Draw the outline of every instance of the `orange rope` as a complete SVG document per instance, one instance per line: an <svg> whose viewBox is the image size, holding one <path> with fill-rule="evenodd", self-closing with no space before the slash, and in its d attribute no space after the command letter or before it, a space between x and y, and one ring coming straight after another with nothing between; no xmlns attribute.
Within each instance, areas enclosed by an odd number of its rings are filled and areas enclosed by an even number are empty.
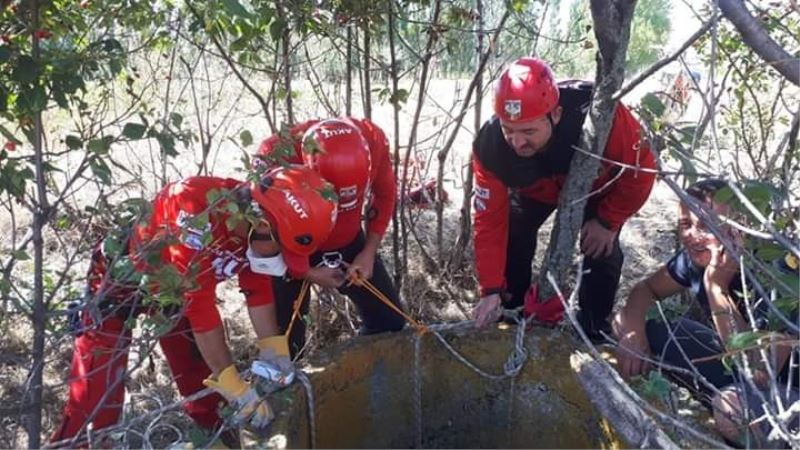
<svg viewBox="0 0 800 450"><path fill-rule="evenodd" d="M309 280L304 280L301 287L300 291L297 297L294 302L293 313L286 331L285 336L289 337L292 330L294 324L296 320L299 316L300 309L304 298L309 288Z"/></svg>
<svg viewBox="0 0 800 450"><path fill-rule="evenodd" d="M417 329L417 333L421 335L429 332L428 327L412 318L393 303L377 288L368 280L357 275L356 275L351 278L350 282L363 287L372 293L377 298L387 306L403 317L408 322Z"/></svg>

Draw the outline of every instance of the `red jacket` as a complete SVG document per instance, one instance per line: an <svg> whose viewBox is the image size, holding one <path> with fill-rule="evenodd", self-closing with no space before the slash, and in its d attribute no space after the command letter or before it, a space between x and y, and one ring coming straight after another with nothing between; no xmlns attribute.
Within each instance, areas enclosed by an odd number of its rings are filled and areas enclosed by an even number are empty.
<svg viewBox="0 0 800 450"><path fill-rule="evenodd" d="M366 231L380 236L384 235L392 215L396 199L396 185L391 163L388 140L381 128L368 119L342 118L341 120L348 122L358 128L368 143L371 157L371 171L368 191L371 192L371 199L359 198L355 209L339 210L335 226L328 240L319 247L320 251L340 249L353 241L361 229L362 216L365 203L368 204L367 217L368 221ZM302 138L306 130L321 120L310 120L290 128L291 142L285 142L280 135L274 135L264 140L259 147L258 155L276 155L290 163L302 164L301 150Z"/></svg>
<svg viewBox="0 0 800 450"><path fill-rule="evenodd" d="M186 303L185 312L195 332L210 331L223 323L216 305L216 287L219 282L237 275L240 288L249 307L270 304L274 301L270 276L256 274L250 270L246 256L247 242L229 231L225 222L229 216L224 209L224 200L210 207L207 199L210 192L231 190L242 184L237 180L212 177L190 177L167 185L156 197L153 202L151 215L147 224L136 227L131 239L130 252L137 263L137 269L146 273L159 273L169 266L174 267L183 279L196 287L182 294Z"/></svg>
<svg viewBox="0 0 800 450"><path fill-rule="evenodd" d="M506 286L505 276L509 221L509 190L514 189L524 196L546 204L557 204L560 191L564 184L574 150L579 138L590 100L591 85L560 85L560 103L563 109L562 117L556 128L549 148L545 153L526 158L516 155L503 136L499 121L495 116L483 125L473 145L473 165L475 177L474 199L474 239L477 276L482 296L502 291ZM596 211L596 218L613 230L619 230L626 220L638 211L647 199L655 180L655 173L627 169L621 176L590 199L588 206ZM613 124L603 156L611 160L648 169L655 169L655 159L646 142L641 141L641 126L624 105L618 104L615 110ZM598 176L592 185L592 192L601 188L618 174L620 167L603 160Z"/></svg>

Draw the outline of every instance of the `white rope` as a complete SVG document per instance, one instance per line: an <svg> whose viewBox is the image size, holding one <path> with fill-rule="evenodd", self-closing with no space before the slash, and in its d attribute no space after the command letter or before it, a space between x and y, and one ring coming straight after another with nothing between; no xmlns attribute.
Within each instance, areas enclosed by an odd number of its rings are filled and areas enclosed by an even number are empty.
<svg viewBox="0 0 800 450"><path fill-rule="evenodd" d="M441 331L458 328L473 327L473 321L467 321L451 324L432 325L428 327L431 332L448 352L455 358L472 371L485 378L496 381L518 376L529 356L528 352L524 344L525 333L527 322L525 318L520 316L520 308L504 311L504 317L514 320L517 324L514 341L514 347L504 365L504 370L503 374L492 374L480 368L457 351L440 333Z"/></svg>

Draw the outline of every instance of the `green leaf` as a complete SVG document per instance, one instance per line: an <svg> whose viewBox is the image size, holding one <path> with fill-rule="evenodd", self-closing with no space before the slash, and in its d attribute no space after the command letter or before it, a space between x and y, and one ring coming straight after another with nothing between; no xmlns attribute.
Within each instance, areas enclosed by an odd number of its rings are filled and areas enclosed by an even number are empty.
<svg viewBox="0 0 800 450"><path fill-rule="evenodd" d="M680 127L679 131L681 135L681 141L685 143L690 144L694 138L697 128L695 125L688 125L690 126Z"/></svg>
<svg viewBox="0 0 800 450"><path fill-rule="evenodd" d="M71 222L68 216L62 216L58 218L57 218L54 223L53 225L56 230L66 230L71 226Z"/></svg>
<svg viewBox="0 0 800 450"><path fill-rule="evenodd" d="M770 204L773 194L773 189L765 183L758 182L746 187L743 191L744 194L757 209L765 215L770 210Z"/></svg>
<svg viewBox="0 0 800 450"><path fill-rule="evenodd" d="M78 136L72 135L68 135L65 140L65 142L67 146L70 150L75 150L79 149L83 147L83 142Z"/></svg>
<svg viewBox="0 0 800 450"><path fill-rule="evenodd" d="M42 111L46 108L48 99L45 91L42 86L36 86L32 91L28 93L25 97L32 111L37 112Z"/></svg>
<svg viewBox="0 0 800 450"><path fill-rule="evenodd" d="M641 101L641 105L647 110L655 117L662 117L665 111L666 111L666 107L660 99L656 95L652 93L648 93L643 97Z"/></svg>
<svg viewBox="0 0 800 450"><path fill-rule="evenodd" d="M7 46L0 46L0 63L6 62L10 58L11 52Z"/></svg>
<svg viewBox="0 0 800 450"><path fill-rule="evenodd" d="M765 335L763 332L748 331L744 332L739 332L730 336L728 340L728 348L732 350L742 349L751 347L757 344L759 340Z"/></svg>
<svg viewBox="0 0 800 450"><path fill-rule="evenodd" d="M651 371L648 377L641 386L641 388L643 395L651 399L662 400L666 399L671 389L670 384L660 372L656 371Z"/></svg>
<svg viewBox="0 0 800 450"><path fill-rule="evenodd" d="M207 204L210 205L214 205L223 195L222 191L218 189L212 189L207 192L206 196Z"/></svg>
<svg viewBox="0 0 800 450"><path fill-rule="evenodd" d="M11 283L5 277L0 279L0 294L4 295L8 295L10 293L11 289Z"/></svg>
<svg viewBox="0 0 800 450"><path fill-rule="evenodd" d="M103 155L107 154L110 149L111 144L114 140L113 136L108 135L98 139L94 139L89 141L87 145L88 150L99 155Z"/></svg>
<svg viewBox="0 0 800 450"><path fill-rule="evenodd" d="M92 158L90 161L90 167L94 175L100 179L103 183L107 185L111 184L111 173L110 169L106 163L102 159L98 158Z"/></svg>
<svg viewBox="0 0 800 450"><path fill-rule="evenodd" d="M247 48L250 42L250 36L243 36L231 43L229 47L232 52L239 52Z"/></svg>
<svg viewBox="0 0 800 450"><path fill-rule="evenodd" d="M320 194L324 199L329 201L336 202L338 201L338 197L335 190L332 185L329 184L329 185L324 188L320 190Z"/></svg>
<svg viewBox="0 0 800 450"><path fill-rule="evenodd" d="M172 112L170 115L170 119L172 124L175 128L180 128L182 124L183 120L183 116L181 114Z"/></svg>
<svg viewBox="0 0 800 450"><path fill-rule="evenodd" d="M163 132L165 133L157 133L156 136L157 141L158 141L163 155L169 157L173 157L179 155L175 148L175 139L169 133Z"/></svg>
<svg viewBox="0 0 800 450"><path fill-rule="evenodd" d="M767 261L773 261L777 259L782 258L785 254L786 250L782 246L772 242L768 242L763 244L756 247L755 250L756 257L762 260Z"/></svg>
<svg viewBox="0 0 800 450"><path fill-rule="evenodd" d="M250 131L248 130L243 130L240 134L240 138L242 145L242 146L246 147L250 146L253 142L253 137Z"/></svg>
<svg viewBox="0 0 800 450"><path fill-rule="evenodd" d="M189 227L198 230L205 230L209 225L210 217L208 211L204 211L196 215L189 217L186 222Z"/></svg>
<svg viewBox="0 0 800 450"><path fill-rule="evenodd" d="M528 0L512 0L511 3L511 8L514 12L519 13L523 13L528 2Z"/></svg>
<svg viewBox="0 0 800 450"><path fill-rule="evenodd" d="M250 16L249 12L236 0L223 0L222 2L224 7L231 15L245 18Z"/></svg>
<svg viewBox="0 0 800 450"><path fill-rule="evenodd" d="M23 261L30 260L30 256L23 250L18 250L13 252L12 253L12 258L13 258L19 261Z"/></svg>
<svg viewBox="0 0 800 450"><path fill-rule="evenodd" d="M13 70L11 78L14 80L24 84L32 83L37 79L39 72L39 67L35 60L29 56L25 55L21 55L17 60Z"/></svg>
<svg viewBox="0 0 800 450"><path fill-rule="evenodd" d="M270 35L273 41L278 42L282 39L283 32L286 26L285 22L279 19L275 19L270 25L269 28Z"/></svg>
<svg viewBox="0 0 800 450"><path fill-rule="evenodd" d="M713 200L716 203L726 204L730 204L731 200L735 197L735 193L733 191L730 187L726 185L715 193Z"/></svg>
<svg viewBox="0 0 800 450"><path fill-rule="evenodd" d="M141 139L144 135L147 129L148 128L144 125L132 122L125 125L122 133L125 137L129 139L136 140Z"/></svg>

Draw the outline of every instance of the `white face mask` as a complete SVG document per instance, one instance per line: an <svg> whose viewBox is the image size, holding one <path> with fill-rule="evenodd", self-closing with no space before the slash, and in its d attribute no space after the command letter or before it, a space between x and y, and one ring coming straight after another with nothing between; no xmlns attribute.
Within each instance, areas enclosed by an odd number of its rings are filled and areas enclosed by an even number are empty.
<svg viewBox="0 0 800 450"><path fill-rule="evenodd" d="M279 252L276 256L268 257L259 257L253 253L252 248L247 248L246 255L251 269L254 273L272 276L282 277L287 271L287 267L281 254Z"/></svg>

